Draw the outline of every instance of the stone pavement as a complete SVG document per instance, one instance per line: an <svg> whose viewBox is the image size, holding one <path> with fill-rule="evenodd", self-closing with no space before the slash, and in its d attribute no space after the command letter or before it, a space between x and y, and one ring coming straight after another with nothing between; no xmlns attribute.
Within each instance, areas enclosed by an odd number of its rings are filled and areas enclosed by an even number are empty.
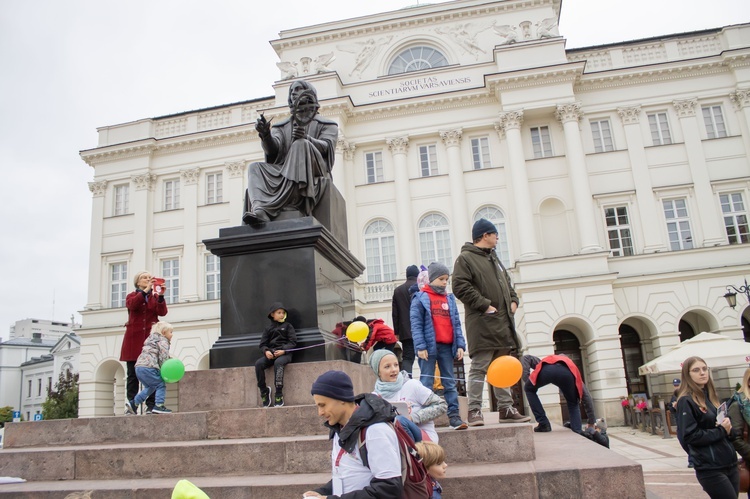
<svg viewBox="0 0 750 499"><path fill-rule="evenodd" d="M696 478L693 470L687 467L687 457L675 436L665 439L661 436L638 430L634 430L630 427L609 427L610 449L623 456L638 462L643 468L644 480L648 499L682 499L707 498Z"/></svg>

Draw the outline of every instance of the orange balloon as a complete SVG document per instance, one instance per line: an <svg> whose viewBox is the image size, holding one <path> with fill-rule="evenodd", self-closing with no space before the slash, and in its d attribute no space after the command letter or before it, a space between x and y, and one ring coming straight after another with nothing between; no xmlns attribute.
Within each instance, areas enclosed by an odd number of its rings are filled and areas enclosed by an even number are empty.
<svg viewBox="0 0 750 499"><path fill-rule="evenodd" d="M514 385L521 379L522 373L522 366L519 360L511 356L507 355L496 358L490 365L487 372L487 381L496 388L508 388Z"/></svg>
<svg viewBox="0 0 750 499"><path fill-rule="evenodd" d="M347 328L346 332L346 336L351 342L355 343L359 343L365 340L369 334L369 328L366 323L359 321L353 321Z"/></svg>

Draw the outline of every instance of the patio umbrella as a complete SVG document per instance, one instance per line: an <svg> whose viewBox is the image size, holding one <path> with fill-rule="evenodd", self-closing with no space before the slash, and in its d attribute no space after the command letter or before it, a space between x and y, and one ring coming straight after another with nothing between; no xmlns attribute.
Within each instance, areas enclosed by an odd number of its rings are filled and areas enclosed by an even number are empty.
<svg viewBox="0 0 750 499"><path fill-rule="evenodd" d="M677 345L665 354L658 357L639 367L639 375L668 373L679 372L685 359L692 356L697 356L705 360L710 368L737 367L746 367L750 361L750 344L743 341L735 340L723 335L703 332L696 336Z"/></svg>

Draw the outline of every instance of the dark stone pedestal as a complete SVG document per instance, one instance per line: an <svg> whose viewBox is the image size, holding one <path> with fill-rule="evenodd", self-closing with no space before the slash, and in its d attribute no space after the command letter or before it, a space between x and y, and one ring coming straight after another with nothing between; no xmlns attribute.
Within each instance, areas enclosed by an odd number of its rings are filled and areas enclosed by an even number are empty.
<svg viewBox="0 0 750 499"><path fill-rule="evenodd" d="M329 360L332 349L322 346L324 342L332 340L330 333L338 322L351 319L354 313L353 279L362 273L364 266L314 217L299 217L295 211L261 225L241 226L221 229L219 238L203 241L207 248L221 259L221 335L210 351L210 368L252 366L261 355L258 345L263 331L271 322L267 317L271 303L281 301L289 311L287 319L296 329L299 349L294 353L293 362L305 362Z"/></svg>

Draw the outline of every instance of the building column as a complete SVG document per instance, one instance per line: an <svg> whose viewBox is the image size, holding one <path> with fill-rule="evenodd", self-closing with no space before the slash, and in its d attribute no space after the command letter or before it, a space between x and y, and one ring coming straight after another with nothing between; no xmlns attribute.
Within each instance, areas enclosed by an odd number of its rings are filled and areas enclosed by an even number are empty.
<svg viewBox="0 0 750 499"><path fill-rule="evenodd" d="M696 204L699 208L698 215L704 235L702 247L710 247L726 243L726 238L723 222L719 215L719 208L714 198L711 185L699 130L699 122L696 114L697 98L673 101L673 105L678 115L683 134L685 147L695 192Z"/></svg>
<svg viewBox="0 0 750 499"><path fill-rule="evenodd" d="M354 155L356 148L355 144L348 141L340 133L336 148L338 162L340 160L339 156L343 156L343 168L341 168L339 176L343 190L342 194L347 204L347 221L348 245L350 252L356 255L360 254L359 249L361 235L357 229L358 216L357 215L357 205L355 197L355 188Z"/></svg>
<svg viewBox="0 0 750 499"><path fill-rule="evenodd" d="M180 275L180 298L185 301L196 301L200 299L198 291L198 276L204 274L200 271L197 253L198 236L197 234L198 180L200 172L199 168L180 171L181 181L183 188L181 194L181 205L183 209L183 257ZM241 211L237 211L237 215L241 218Z"/></svg>
<svg viewBox="0 0 750 499"><path fill-rule="evenodd" d="M135 187L135 191L130 204L134 217L132 268L129 272L131 278L137 272L147 270L155 274L160 270L151 268L152 263L153 203L152 190L157 176L150 173L131 176L131 180Z"/></svg>
<svg viewBox="0 0 750 499"><path fill-rule="evenodd" d="M407 156L409 140L407 136L394 138L387 138L386 142L393 157L397 211L399 215L398 219L394 221L396 224L397 242L396 246L398 255L397 268L406 268L405 262L419 261L414 245L416 232L412 212L410 186L410 181L407 162Z"/></svg>
<svg viewBox="0 0 750 499"><path fill-rule="evenodd" d="M575 212L579 235L580 253L586 253L602 251L596 229L596 221L592 195L587 171L580 130L578 123L583 114L580 102L558 105L555 113L557 118L563 125L566 147L566 155L574 201Z"/></svg>
<svg viewBox="0 0 750 499"><path fill-rule="evenodd" d="M640 219L644 237L644 253L651 253L666 250L666 246L659 225L660 219L657 215L659 209L655 201L640 126L640 106L616 108L624 126L629 158L636 192L636 200L640 214Z"/></svg>
<svg viewBox="0 0 750 499"><path fill-rule="evenodd" d="M460 147L462 136L462 128L438 132L446 147L448 155L448 168L450 188L451 205L453 217L452 224L452 239L454 248L460 248L464 242L470 238L469 217L467 210L466 192L463 174L463 169L461 160Z"/></svg>
<svg viewBox="0 0 750 499"><path fill-rule="evenodd" d="M746 151L750 151L750 88L737 88L737 90L729 94L730 99L743 118L744 130L742 134L743 140L745 144Z"/></svg>
<svg viewBox="0 0 750 499"><path fill-rule="evenodd" d="M107 270L102 268L102 258L103 220L105 215L104 208L107 180L102 181L88 183L89 188L93 195L92 204L90 247L89 262L88 291L88 302L84 308L96 310L102 308L101 278L108 275Z"/></svg>
<svg viewBox="0 0 750 499"><path fill-rule="evenodd" d="M496 126L496 130L504 132L507 143L509 162L509 170L514 201L514 208L511 212L517 230L520 249L519 260L531 260L543 258L538 249L538 244L534 225L533 212L528 182L521 132L520 128L523 120L523 110L499 113L500 121Z"/></svg>

